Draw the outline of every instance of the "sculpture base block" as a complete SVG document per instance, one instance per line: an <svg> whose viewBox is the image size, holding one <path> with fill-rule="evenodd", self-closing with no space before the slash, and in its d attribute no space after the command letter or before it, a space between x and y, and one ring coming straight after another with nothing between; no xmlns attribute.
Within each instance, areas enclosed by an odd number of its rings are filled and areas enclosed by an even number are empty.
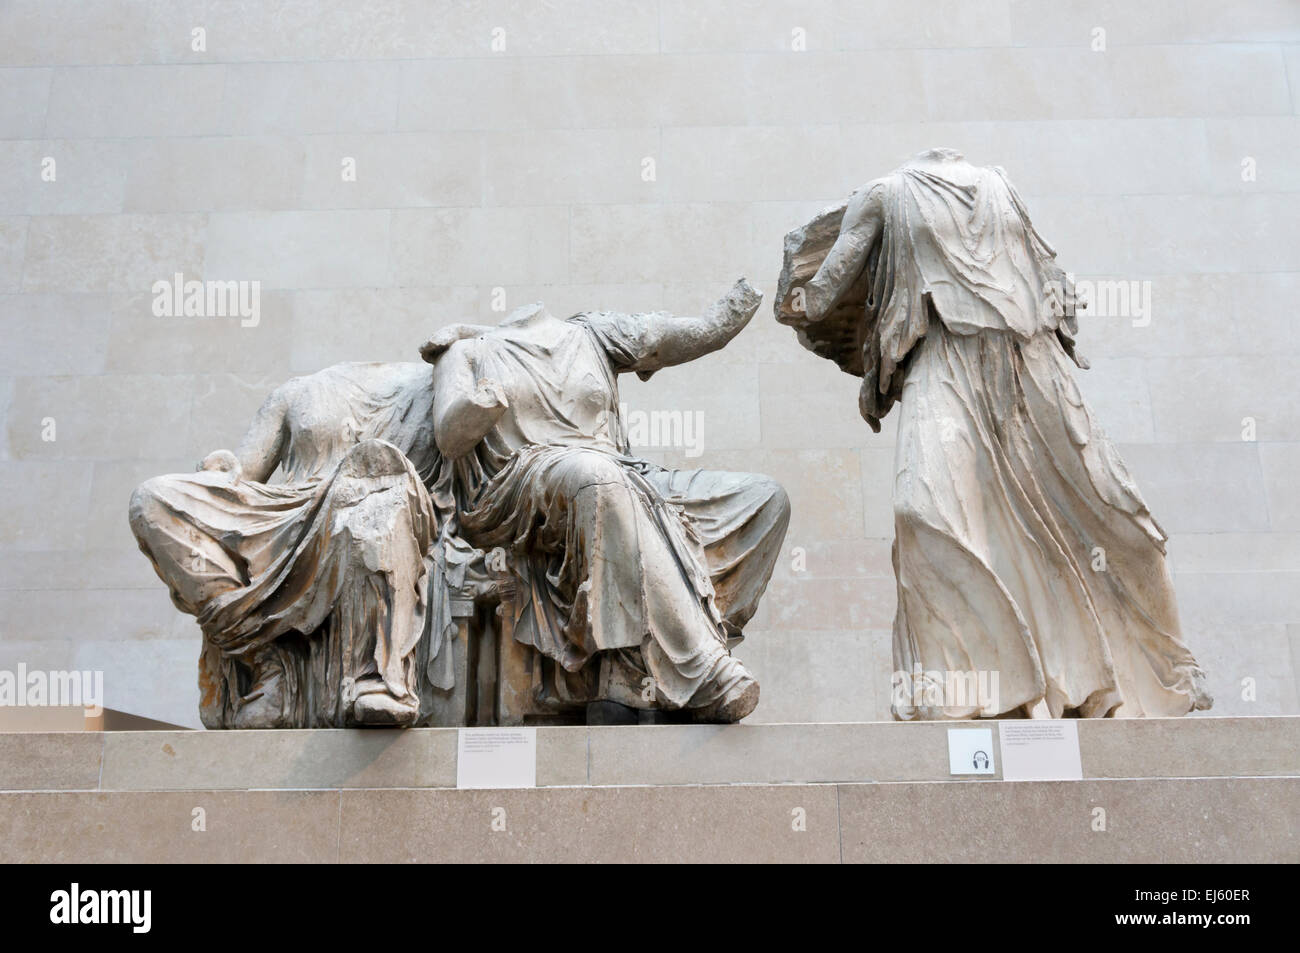
<svg viewBox="0 0 1300 953"><path fill-rule="evenodd" d="M1013 781L950 777L946 748L949 723L889 723L539 728L536 790L456 790L456 729L230 732L84 732L0 734L0 862L138 862L663 861L801 861L1252 862L1300 860L1300 717L1199 718L1078 722L1083 781Z"/></svg>

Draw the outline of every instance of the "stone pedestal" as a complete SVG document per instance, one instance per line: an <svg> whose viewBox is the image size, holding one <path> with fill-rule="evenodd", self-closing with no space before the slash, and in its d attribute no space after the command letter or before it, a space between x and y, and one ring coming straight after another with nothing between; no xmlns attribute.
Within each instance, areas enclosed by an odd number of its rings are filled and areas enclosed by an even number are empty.
<svg viewBox="0 0 1300 953"><path fill-rule="evenodd" d="M713 726L539 727L536 790L456 790L456 729L223 732L80 732L0 734L0 861L388 862L411 861L883 861L1191 862L1300 860L1300 717L1079 721L1083 780L1043 782L955 779L948 774L946 723L867 723Z"/></svg>

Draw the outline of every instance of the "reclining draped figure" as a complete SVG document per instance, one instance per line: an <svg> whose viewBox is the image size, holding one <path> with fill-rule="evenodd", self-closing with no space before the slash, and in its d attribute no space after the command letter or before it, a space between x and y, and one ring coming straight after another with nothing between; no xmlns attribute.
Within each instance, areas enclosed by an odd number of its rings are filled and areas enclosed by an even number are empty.
<svg viewBox="0 0 1300 953"><path fill-rule="evenodd" d="M796 327L802 344L861 379L860 412L875 432L894 402L900 402L893 496L898 603L894 626L895 716L902 719L1013 716L1172 716L1211 706L1202 671L1181 638L1172 582L1165 561L1165 534L1152 517L1125 466L1084 402L1071 370L1077 325L1073 287L1001 169L973 167L951 149L925 152L787 236L776 302L777 320ZM995 674L998 691L954 697L949 686L970 686Z"/></svg>
<svg viewBox="0 0 1300 953"><path fill-rule="evenodd" d="M781 546L790 513L783 489L766 477L717 471L669 471L631 456L620 418L616 374L630 370L643 376L721 348L748 323L762 297L743 280L701 318L600 312L559 321L539 306L522 309L495 329L460 324L443 329L422 349L427 364L344 364L284 384L269 396L237 450L210 453L197 473L154 477L136 490L129 505L132 530L180 609L196 616L205 638L200 661L201 718L210 729L439 724L436 700L454 689L452 596L482 591L490 580L484 553L500 553L508 568L505 630L527 654L526 710L544 717L572 715L594 702L685 713L704 721L737 721L754 709L759 685L729 650L754 612Z"/></svg>

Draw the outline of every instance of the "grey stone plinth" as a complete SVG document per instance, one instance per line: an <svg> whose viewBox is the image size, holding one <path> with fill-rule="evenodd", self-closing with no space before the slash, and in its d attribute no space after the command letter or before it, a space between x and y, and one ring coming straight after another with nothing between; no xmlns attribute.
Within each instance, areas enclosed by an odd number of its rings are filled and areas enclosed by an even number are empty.
<svg viewBox="0 0 1300 953"><path fill-rule="evenodd" d="M455 729L237 732L0 733L0 862L37 861L332 861L381 863L420 861L983 861L1083 862L1300 861L1300 717L1079 722L1083 781L1009 782L948 776L945 723L896 723L539 728L537 790L457 790Z"/></svg>
<svg viewBox="0 0 1300 953"><path fill-rule="evenodd" d="M101 791L380 788L440 788L456 786L456 729L198 732L0 733L0 791L86 790ZM828 783L954 781L948 774L947 729L971 723L846 723L538 728L538 786L576 786ZM1088 779L1239 777L1300 777L1300 716L1078 721L1083 775ZM979 722L997 731L998 721Z"/></svg>

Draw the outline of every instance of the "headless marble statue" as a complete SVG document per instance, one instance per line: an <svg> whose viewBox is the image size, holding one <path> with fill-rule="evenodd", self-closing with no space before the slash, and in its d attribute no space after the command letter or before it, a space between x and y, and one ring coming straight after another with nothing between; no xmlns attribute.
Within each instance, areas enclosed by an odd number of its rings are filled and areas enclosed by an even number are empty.
<svg viewBox="0 0 1300 953"><path fill-rule="evenodd" d="M862 379L860 413L875 431L895 401L900 403L893 497L898 604L893 637L896 718L962 718L1006 715L1167 716L1210 707L1202 671L1181 638L1172 582L1165 560L1165 538L1118 454L1085 404L1074 377L1076 319L1073 289L1001 168L976 168L951 149L925 152L786 237L785 262L777 294L777 319L798 329L801 343ZM996 692L950 691L989 675L996 677Z"/></svg>
<svg viewBox="0 0 1300 953"><path fill-rule="evenodd" d="M743 280L703 317L595 312L558 320L538 304L518 311L497 328L450 328L423 349L435 366L434 424L437 444L453 466L459 532L478 548L502 547L512 554L519 595L512 620L514 635L554 665L538 669L537 694L560 706L599 697L634 708L689 709L702 720L728 722L747 716L758 702L758 683L728 648L755 611L783 540L790 510L783 489L765 476L704 470L671 471L632 456L619 412L617 374L630 371L645 378L664 367L689 361L725 345L750 319L762 297Z"/></svg>
<svg viewBox="0 0 1300 953"><path fill-rule="evenodd" d="M617 373L648 374L720 348L747 324L762 297L743 281L701 318L595 312L560 321L538 306L523 310L497 329L458 325L443 330L421 350L428 364L343 364L288 382L271 393L236 451L215 451L192 473L156 477L137 488L130 502L131 529L180 609L196 616L205 637L200 662L201 718L210 729L428 724L435 697L452 689L450 588L466 584L465 566L491 550L509 553L511 638L536 653L530 711L579 711L598 700L638 709L683 710L704 721L738 721L757 705L759 685L729 650L756 608L782 543L790 510L783 490L767 477L700 470L671 472L631 456L618 412Z"/></svg>
<svg viewBox="0 0 1300 953"><path fill-rule="evenodd" d="M237 450L211 453L197 473L162 476L147 481L131 496L130 521L138 541L181 610L196 616L205 636L200 668L201 720L210 728L341 727L357 724L410 725L419 719L421 669L416 652L431 618L429 597L430 549L438 533L435 508L425 485L439 465L430 419L432 390L426 365L412 364L342 364L280 386L263 404ZM284 482L267 483L278 468Z"/></svg>

